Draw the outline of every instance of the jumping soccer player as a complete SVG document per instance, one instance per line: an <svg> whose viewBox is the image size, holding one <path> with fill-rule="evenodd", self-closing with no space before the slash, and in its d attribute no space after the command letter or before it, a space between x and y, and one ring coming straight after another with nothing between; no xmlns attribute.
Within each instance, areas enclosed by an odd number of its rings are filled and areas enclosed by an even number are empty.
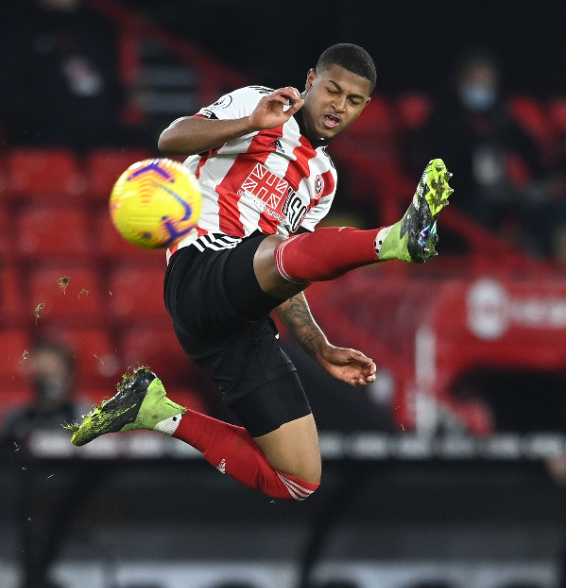
<svg viewBox="0 0 566 588"><path fill-rule="evenodd" d="M220 387L225 404L235 412L245 428L234 426L181 407L168 399L161 381L146 367L126 376L117 394L87 415L80 426L74 425L72 442L80 447L104 433L140 429L155 430L176 437L198 449L213 466L242 483L276 498L303 500L318 488L321 475L321 461L315 422L295 368L279 344L276 328L269 314L272 310L306 351L332 375L356 387L375 380L376 365L360 351L331 346L313 318L303 293L312 281L331 280L357 267L393 259L422 263L435 255L437 217L452 191L448 185L449 175L441 159L432 160L425 170L413 199L402 220L390 227L368 230L349 228L314 228L329 210L335 193L337 174L326 148L332 138L350 126L361 114L377 82L374 64L367 52L354 44L337 44L326 50L308 73L303 94L291 86L274 91L260 86L246 87L227 94L194 116L178 119L162 132L159 142L160 151L190 155L184 164L198 177L203 197L203 210L197 229L170 249L165 280L165 303L181 346L195 363L203 367Z"/></svg>

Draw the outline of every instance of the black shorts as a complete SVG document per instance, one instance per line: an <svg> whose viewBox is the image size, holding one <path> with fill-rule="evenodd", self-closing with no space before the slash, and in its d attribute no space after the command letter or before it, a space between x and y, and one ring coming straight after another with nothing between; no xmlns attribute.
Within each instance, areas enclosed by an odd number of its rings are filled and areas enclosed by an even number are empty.
<svg viewBox="0 0 566 588"><path fill-rule="evenodd" d="M310 408L292 362L279 344L277 328L268 313L282 302L262 292L253 271L253 255L265 236L247 239L233 248L187 246L180 249L171 257L165 277L164 288L165 305L172 319L177 338L188 356L208 373L218 385L226 405L234 410L244 425L254 437L274 430L284 423L310 413ZM257 320L249 320L255 314L263 315ZM248 319L241 315L247 313Z"/></svg>

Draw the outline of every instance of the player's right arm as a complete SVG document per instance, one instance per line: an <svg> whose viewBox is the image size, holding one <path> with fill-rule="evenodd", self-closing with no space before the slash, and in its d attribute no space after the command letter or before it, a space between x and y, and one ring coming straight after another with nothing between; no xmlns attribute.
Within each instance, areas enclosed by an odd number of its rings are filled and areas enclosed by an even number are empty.
<svg viewBox="0 0 566 588"><path fill-rule="evenodd" d="M304 102L296 88L287 87L275 91L262 98L257 104L251 114L238 118L212 119L197 117L184 117L176 120L160 134L158 145L159 150L170 153L188 155L198 154L223 145L228 142L261 130L276 128L284 124L303 106Z"/></svg>
<svg viewBox="0 0 566 588"><path fill-rule="evenodd" d="M304 294L302 292L290 298L274 310L285 327L306 352L310 355L332 376L353 386L364 385L375 381L376 367L375 362L356 349L336 347L329 342L312 315Z"/></svg>

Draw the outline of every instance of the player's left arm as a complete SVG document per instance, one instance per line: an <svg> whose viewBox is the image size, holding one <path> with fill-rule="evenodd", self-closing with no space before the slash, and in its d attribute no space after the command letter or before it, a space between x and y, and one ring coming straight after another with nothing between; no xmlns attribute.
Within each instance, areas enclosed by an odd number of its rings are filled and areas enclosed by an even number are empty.
<svg viewBox="0 0 566 588"><path fill-rule="evenodd" d="M376 366L374 362L359 351L348 348L342 348L331 345L313 317L305 297L303 293L299 293L286 301L275 309L276 314L286 328L306 352L314 358L329 373L336 378L354 386L364 385L375 380Z"/></svg>

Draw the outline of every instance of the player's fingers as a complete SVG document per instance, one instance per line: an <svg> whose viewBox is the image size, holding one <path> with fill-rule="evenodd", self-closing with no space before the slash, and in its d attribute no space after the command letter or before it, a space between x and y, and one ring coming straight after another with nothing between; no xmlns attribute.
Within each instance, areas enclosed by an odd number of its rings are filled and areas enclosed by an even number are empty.
<svg viewBox="0 0 566 588"><path fill-rule="evenodd" d="M283 94L287 95L294 100L298 100L300 97L300 92L294 87L289 86L287 87L281 88L273 92L272 95L279 94Z"/></svg>
<svg viewBox="0 0 566 588"><path fill-rule="evenodd" d="M275 102L279 103L285 106L289 106L290 102L289 98L281 94L276 94L274 93L269 96L265 97L265 103L268 104Z"/></svg>
<svg viewBox="0 0 566 588"><path fill-rule="evenodd" d="M364 355L363 353L359 351L354 349L350 349L349 351L348 349L351 359L352 359L360 363L365 367L368 366L373 363L373 360Z"/></svg>
<svg viewBox="0 0 566 588"><path fill-rule="evenodd" d="M286 112L291 116L292 116L302 108L304 104L304 100L303 99L299 99L292 104Z"/></svg>
<svg viewBox="0 0 566 588"><path fill-rule="evenodd" d="M286 104L292 106L296 101L301 100L300 94L296 88L291 87L281 88L281 89L277 90L270 95L273 97L282 97L287 100Z"/></svg>
<svg viewBox="0 0 566 588"><path fill-rule="evenodd" d="M377 372L376 364L372 361L368 364L363 365L361 369L366 376L373 375Z"/></svg>

